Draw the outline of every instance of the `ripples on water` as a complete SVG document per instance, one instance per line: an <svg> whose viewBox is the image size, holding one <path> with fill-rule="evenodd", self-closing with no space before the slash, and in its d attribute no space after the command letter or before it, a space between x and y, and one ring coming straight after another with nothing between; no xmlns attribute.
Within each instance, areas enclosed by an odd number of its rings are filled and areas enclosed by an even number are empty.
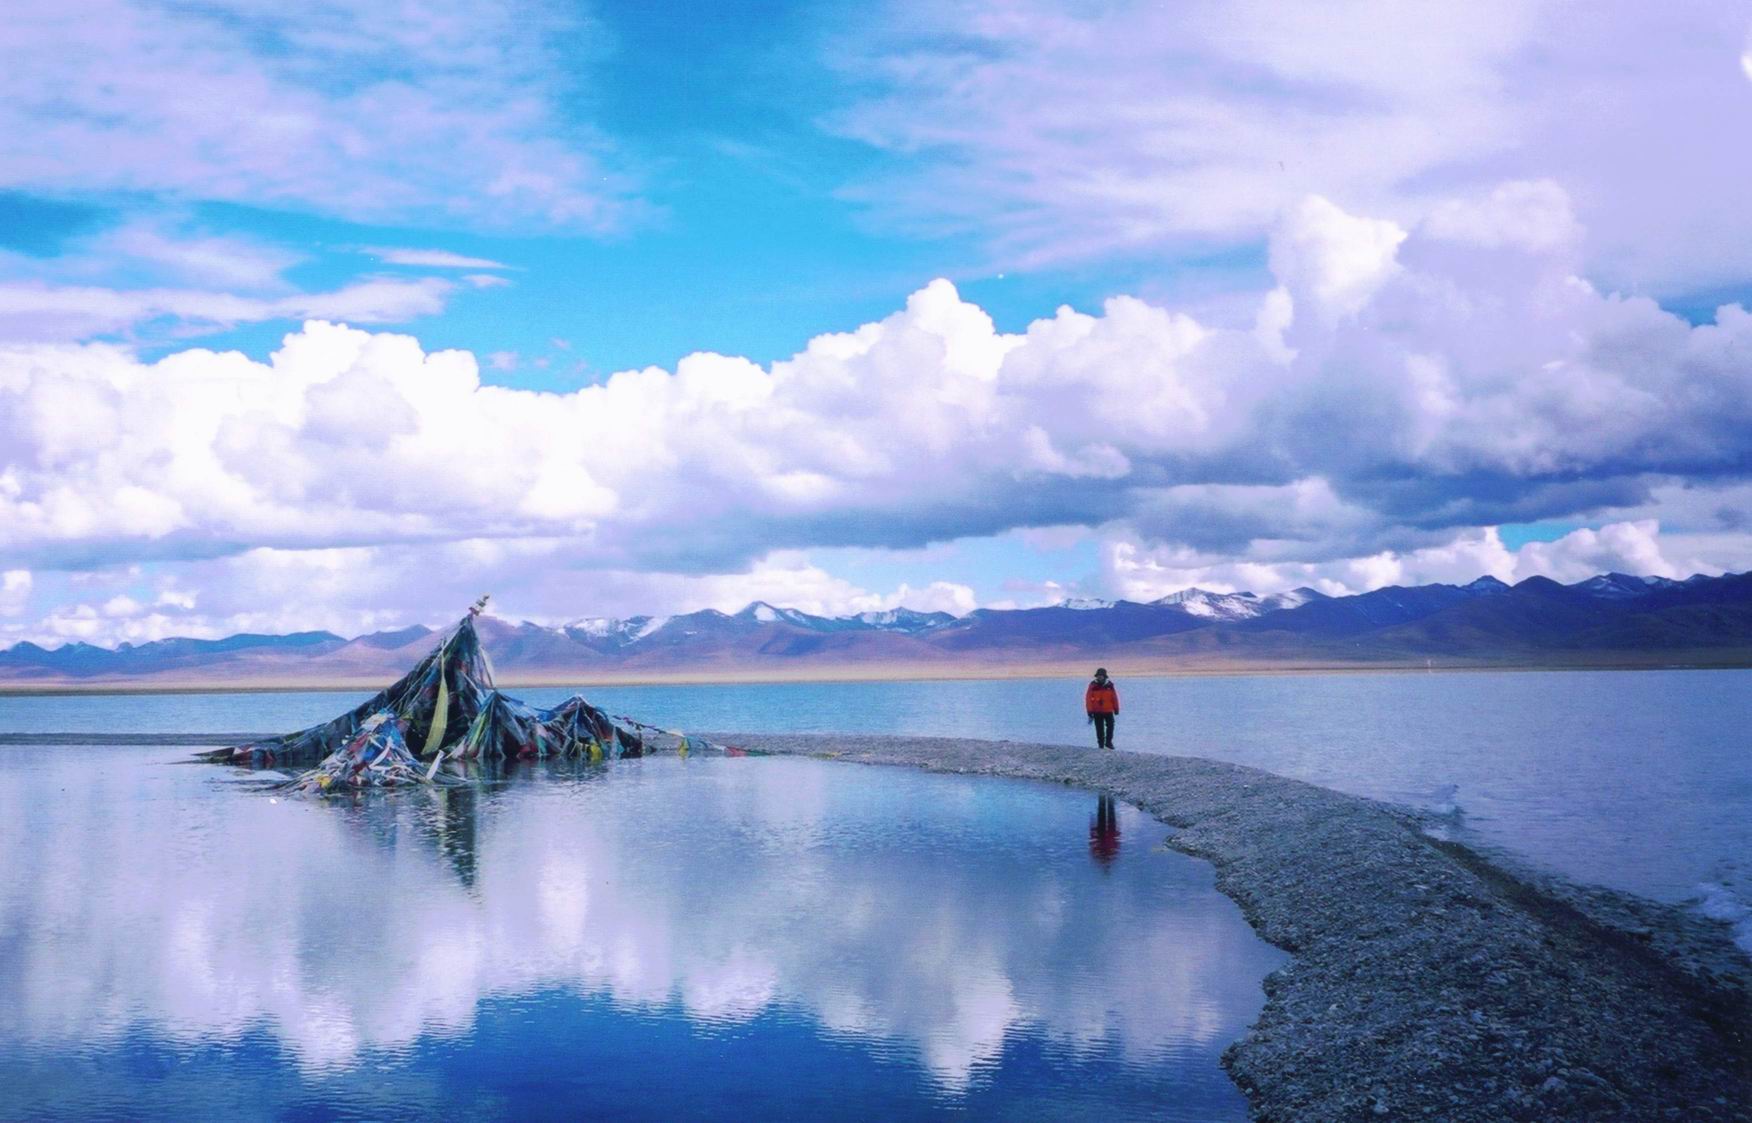
<svg viewBox="0 0 1752 1123"><path fill-rule="evenodd" d="M216 768L182 765L176 748L7 748L0 758L0 1118L649 1118L1092 1117L1245 1118L1244 1103L1217 1065L1220 1052L1258 1013L1261 977L1284 959L1253 936L1203 864L1161 848L1166 829L1132 809L1053 787L778 759L666 759L532 769L497 787L326 804L270 797Z"/></svg>

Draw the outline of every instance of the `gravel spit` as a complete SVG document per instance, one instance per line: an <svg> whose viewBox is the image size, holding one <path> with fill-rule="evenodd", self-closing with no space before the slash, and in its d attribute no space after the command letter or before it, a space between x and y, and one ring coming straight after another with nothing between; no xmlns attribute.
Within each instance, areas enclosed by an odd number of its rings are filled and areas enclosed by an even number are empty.
<svg viewBox="0 0 1752 1123"><path fill-rule="evenodd" d="M712 734L712 739L756 751L1066 783L1122 797L1175 829L1172 845L1214 863L1219 889L1236 901L1261 937L1293 954L1291 963L1265 978L1266 1004L1257 1023L1222 1058L1258 1120L1752 1120L1752 966L1720 926L1684 910L1538 873L1508 858L1431 838L1419 813L1244 767L1202 759L1010 742L861 735Z"/></svg>

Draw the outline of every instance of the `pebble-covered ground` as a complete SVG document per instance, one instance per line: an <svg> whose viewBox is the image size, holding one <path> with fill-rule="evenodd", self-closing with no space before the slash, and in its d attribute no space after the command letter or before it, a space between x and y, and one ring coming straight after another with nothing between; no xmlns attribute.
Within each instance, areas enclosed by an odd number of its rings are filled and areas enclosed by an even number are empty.
<svg viewBox="0 0 1752 1123"><path fill-rule="evenodd" d="M758 751L1067 783L1114 794L1178 829L1172 843L1215 864L1218 887L1236 901L1262 937L1294 954L1292 962L1266 979L1267 1002L1256 1026L1225 1053L1224 1062L1260 1120L1752 1120L1752 966L1719 926L1677 908L1567 883L1429 836L1417 813L1243 767L1200 759L1008 742L850 735L743 735L712 738Z"/></svg>

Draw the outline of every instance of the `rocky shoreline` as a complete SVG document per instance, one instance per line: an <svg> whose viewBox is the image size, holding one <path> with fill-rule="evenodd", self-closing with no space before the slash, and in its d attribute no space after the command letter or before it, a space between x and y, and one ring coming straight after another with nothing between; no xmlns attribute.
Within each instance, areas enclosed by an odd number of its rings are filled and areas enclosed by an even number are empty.
<svg viewBox="0 0 1752 1123"><path fill-rule="evenodd" d="M1671 906L1563 881L1428 835L1424 818L1412 811L1239 766L1206 760L1010 742L858 735L710 735L757 751L1065 783L1114 794L1176 828L1171 844L1214 863L1218 888L1236 901L1260 936L1294 955L1290 964L1265 979L1266 1005L1252 1031L1226 1051L1223 1061L1259 1120L1752 1120L1752 965L1718 925Z"/></svg>

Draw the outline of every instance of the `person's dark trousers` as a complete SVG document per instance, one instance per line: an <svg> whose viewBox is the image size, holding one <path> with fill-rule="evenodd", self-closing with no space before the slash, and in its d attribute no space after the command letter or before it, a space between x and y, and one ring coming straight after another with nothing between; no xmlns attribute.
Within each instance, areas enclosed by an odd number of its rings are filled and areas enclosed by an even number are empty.
<svg viewBox="0 0 1752 1123"><path fill-rule="evenodd" d="M1116 715L1097 713L1093 717L1099 748L1111 748Z"/></svg>

